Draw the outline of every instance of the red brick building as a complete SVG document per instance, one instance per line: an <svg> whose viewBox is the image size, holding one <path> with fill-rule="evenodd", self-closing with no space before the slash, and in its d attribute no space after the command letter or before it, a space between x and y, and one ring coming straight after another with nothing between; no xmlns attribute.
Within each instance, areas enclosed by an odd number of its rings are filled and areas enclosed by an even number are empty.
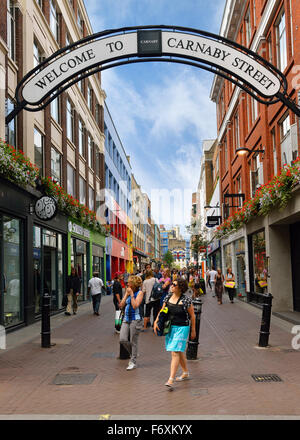
<svg viewBox="0 0 300 440"><path fill-rule="evenodd" d="M223 207L222 211L223 219L232 214L237 208L227 208L224 204L224 194L245 194L246 201L252 198L258 187L267 182L286 164L290 164L299 154L299 121L293 112L280 102L268 106L259 103L244 91L228 81L216 76L211 89L211 99L216 103L217 113L218 142L220 151L220 201ZM223 270L229 265L234 267L243 284L244 294L251 290L272 292L274 299L274 310L288 312L300 309L299 281L296 275L297 269L291 261L296 261L298 257L293 244L300 240L296 232L300 216L298 204L299 195L296 190L294 197L294 204L282 212L258 218L252 221L230 238L223 239ZM289 96L299 105L300 85L300 2L296 0L253 0L243 1L227 0L219 34L246 47L262 56L275 66L286 76ZM260 272L265 275L267 287L259 288L257 281ZM246 147L251 151L240 157L236 151L238 147ZM234 205L242 205L242 200L234 199ZM239 267L237 257L243 255L243 261ZM288 256L288 261L282 266L283 255ZM280 278L278 271L280 265L284 274ZM259 149L265 153L255 153Z"/></svg>

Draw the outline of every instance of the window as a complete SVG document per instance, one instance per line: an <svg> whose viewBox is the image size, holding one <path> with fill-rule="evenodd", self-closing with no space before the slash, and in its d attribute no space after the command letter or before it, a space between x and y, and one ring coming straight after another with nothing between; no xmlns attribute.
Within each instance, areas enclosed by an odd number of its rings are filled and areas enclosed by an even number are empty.
<svg viewBox="0 0 300 440"><path fill-rule="evenodd" d="M227 139L225 136L224 143L224 163L225 171L227 170L228 162L228 158Z"/></svg>
<svg viewBox="0 0 300 440"><path fill-rule="evenodd" d="M16 137L16 118L14 118L6 127L6 142L10 145L16 147L17 142ZM13 111L15 106L13 100L12 100L8 97L6 100L6 115L7 115L12 111Z"/></svg>
<svg viewBox="0 0 300 440"><path fill-rule="evenodd" d="M90 185L89 188L89 209L93 211L94 211L95 206L94 203L94 191L92 187Z"/></svg>
<svg viewBox="0 0 300 440"><path fill-rule="evenodd" d="M277 157L276 142L275 129L274 127L271 131L272 145L273 155L273 159L274 173L276 176L277 172Z"/></svg>
<svg viewBox="0 0 300 440"><path fill-rule="evenodd" d="M272 64L273 60L272 42L272 39L271 32L267 39L268 49L268 59L271 64Z"/></svg>
<svg viewBox="0 0 300 440"><path fill-rule="evenodd" d="M240 144L240 139L239 122L239 116L238 111L237 111L234 117L234 133L235 147L236 149L239 148Z"/></svg>
<svg viewBox="0 0 300 440"><path fill-rule="evenodd" d="M86 184L85 180L81 177L79 177L79 202L84 205L86 204Z"/></svg>
<svg viewBox="0 0 300 440"><path fill-rule="evenodd" d="M280 124L281 138L282 139L287 135L290 130L291 126L290 125L290 117L288 113L281 122Z"/></svg>
<svg viewBox="0 0 300 440"><path fill-rule="evenodd" d="M59 21L57 9L55 4L54 0L50 0L50 28L57 42L59 39Z"/></svg>
<svg viewBox="0 0 300 440"><path fill-rule="evenodd" d="M51 101L50 106L51 117L58 123L60 123L59 110L59 106L60 100L59 102L59 97L58 97Z"/></svg>
<svg viewBox="0 0 300 440"><path fill-rule="evenodd" d="M67 167L67 191L70 196L75 197L75 170L68 162Z"/></svg>
<svg viewBox="0 0 300 440"><path fill-rule="evenodd" d="M91 87L90 86L89 84L88 86L88 90L87 101L89 109L92 111L92 92L93 92Z"/></svg>
<svg viewBox="0 0 300 440"><path fill-rule="evenodd" d="M255 0L253 0L253 24L255 28L256 25L256 5Z"/></svg>
<svg viewBox="0 0 300 440"><path fill-rule="evenodd" d="M33 51L33 55L34 59L33 61L34 67L38 66L42 61L43 57L42 56L42 52L37 42L35 40L34 42Z"/></svg>
<svg viewBox="0 0 300 440"><path fill-rule="evenodd" d="M67 100L66 111L66 122L67 136L69 140L73 142L74 140L74 110L71 102L68 98Z"/></svg>
<svg viewBox="0 0 300 440"><path fill-rule="evenodd" d="M43 149L44 148L43 143L43 136L39 130L35 128L34 129L34 158L35 164L39 169L42 176L43 174L43 162L44 158Z"/></svg>
<svg viewBox="0 0 300 440"><path fill-rule="evenodd" d="M248 9L245 16L245 24L246 42L246 46L250 46L249 45L251 38L252 33L251 26L250 8L248 6Z"/></svg>
<svg viewBox="0 0 300 440"><path fill-rule="evenodd" d="M251 98L251 107L252 121L252 125L255 122L258 116L258 104L257 100L252 97Z"/></svg>
<svg viewBox="0 0 300 440"><path fill-rule="evenodd" d="M257 189L262 183L260 180L260 161L258 153L252 160L251 162L250 169L250 180L251 190L251 194L252 198L254 196Z"/></svg>
<svg viewBox="0 0 300 440"><path fill-rule="evenodd" d="M92 139L90 135L88 135L88 164L90 168L93 168L93 143Z"/></svg>
<svg viewBox="0 0 300 440"><path fill-rule="evenodd" d="M95 112L95 116L96 122L99 127L101 126L101 113L100 106L97 102Z"/></svg>
<svg viewBox="0 0 300 440"><path fill-rule="evenodd" d="M60 183L61 185L61 154L58 152L52 146L51 151L51 177L57 181L59 185Z"/></svg>
<svg viewBox="0 0 300 440"><path fill-rule="evenodd" d="M287 50L286 37L285 14L284 9L282 9L277 20L276 27L276 39L277 61L277 67L283 72L287 65Z"/></svg>
<svg viewBox="0 0 300 440"><path fill-rule="evenodd" d="M15 60L15 51L16 47L15 32L15 9L13 0L7 0L7 40L8 50L9 55L12 60Z"/></svg>
<svg viewBox="0 0 300 440"><path fill-rule="evenodd" d="M78 144L79 154L83 157L85 157L84 140L84 127L82 122L80 118L79 120L78 125Z"/></svg>
<svg viewBox="0 0 300 440"><path fill-rule="evenodd" d="M240 175L236 178L235 185L235 193L238 194L242 194L242 186L241 175ZM241 197L239 197L238 200L238 207L241 208L243 204L243 201Z"/></svg>
<svg viewBox="0 0 300 440"><path fill-rule="evenodd" d="M97 175L100 179L100 153L97 146L95 144L95 167L96 177Z"/></svg>
<svg viewBox="0 0 300 440"><path fill-rule="evenodd" d="M78 8L77 17L77 22L80 33L83 35L83 22L80 10Z"/></svg>

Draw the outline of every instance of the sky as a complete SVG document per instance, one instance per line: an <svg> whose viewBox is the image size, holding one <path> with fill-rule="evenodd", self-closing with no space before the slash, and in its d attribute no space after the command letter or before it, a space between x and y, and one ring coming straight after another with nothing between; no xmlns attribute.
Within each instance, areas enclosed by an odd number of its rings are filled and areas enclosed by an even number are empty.
<svg viewBox="0 0 300 440"><path fill-rule="evenodd" d="M152 203L152 215L156 223L168 225L177 224L181 225L181 232L185 234L185 225L190 224L191 200L192 192L196 191L200 173L201 148L203 140L217 138L215 105L209 98L213 78L212 74L195 67L173 63L151 63L147 62L117 67L102 72L102 87L107 95L106 102L127 155L129 155L133 173L137 181L148 195ZM128 26L163 25L184 26L219 33L226 0L205 1L200 0L84 0L94 33L105 30ZM171 194L170 202L164 197L159 198L158 194Z"/></svg>

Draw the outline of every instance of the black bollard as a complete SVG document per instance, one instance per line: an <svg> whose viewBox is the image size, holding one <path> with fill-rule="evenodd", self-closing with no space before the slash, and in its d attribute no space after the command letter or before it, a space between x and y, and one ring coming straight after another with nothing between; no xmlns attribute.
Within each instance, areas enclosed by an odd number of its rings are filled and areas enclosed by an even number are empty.
<svg viewBox="0 0 300 440"><path fill-rule="evenodd" d="M42 299L42 311L41 332L41 344L42 348L50 348L51 346L50 339L51 339L50 318L50 311L51 297L48 292L44 292Z"/></svg>
<svg viewBox="0 0 300 440"><path fill-rule="evenodd" d="M196 323L195 321L196 333L196 339L192 340L191 339L191 332L190 332L187 350L186 351L186 356L188 360L196 360L197 358L197 354L199 342L200 325L202 309L202 302L200 298L196 298L192 301L194 308L195 315Z"/></svg>
<svg viewBox="0 0 300 440"><path fill-rule="evenodd" d="M260 333L259 340L259 347L267 347L268 345L269 338L270 332L270 324L271 316L272 300L273 296L270 294L263 294L264 301L263 304L262 317Z"/></svg>

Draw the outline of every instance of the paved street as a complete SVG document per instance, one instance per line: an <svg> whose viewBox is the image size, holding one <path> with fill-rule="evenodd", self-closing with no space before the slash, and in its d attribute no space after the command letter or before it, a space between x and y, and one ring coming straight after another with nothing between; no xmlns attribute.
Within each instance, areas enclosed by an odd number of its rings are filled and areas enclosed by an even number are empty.
<svg viewBox="0 0 300 440"><path fill-rule="evenodd" d="M203 303L198 360L188 362L192 380L177 384L173 392L166 390L164 383L169 375L170 354L165 352L163 338L156 337L150 329L140 335L138 369L126 372L127 360L116 359L119 353L119 336L114 331L114 310L111 296L104 297L101 306L101 316L97 317L92 314L91 304L81 305L77 316L67 317L62 314L52 318L52 341L57 344L48 350L40 347L40 323L7 335L8 349L0 351L0 418L14 417L19 418L30 416L34 417L89 418L110 417L114 419L130 416L137 418L144 416L168 416L204 418L227 417L300 416L300 352L291 348L292 324L272 316L270 348L257 349L261 311L253 306L239 302L231 304L225 294L223 305L219 305L209 292L203 299ZM258 383L252 378L252 374L277 374L283 382ZM79 379L85 383L75 383Z"/></svg>

